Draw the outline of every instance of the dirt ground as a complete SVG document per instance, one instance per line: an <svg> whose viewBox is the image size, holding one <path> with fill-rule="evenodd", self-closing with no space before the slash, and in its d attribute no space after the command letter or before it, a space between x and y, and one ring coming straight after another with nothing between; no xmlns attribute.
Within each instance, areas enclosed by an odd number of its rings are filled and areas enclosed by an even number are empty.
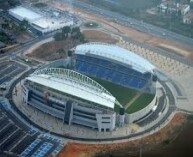
<svg viewBox="0 0 193 157"><path fill-rule="evenodd" d="M115 44L119 41L110 35L104 32L96 30L84 30L83 33L85 35L86 39L90 41L91 42L102 42L106 43Z"/></svg>
<svg viewBox="0 0 193 157"><path fill-rule="evenodd" d="M45 43L38 47L32 50L32 52L26 54L27 57L29 57L33 58L37 60L44 61L49 61L58 59L67 57L66 56L66 53L59 54L57 51L58 49L63 48L67 53L68 49L70 49L74 47L79 44L81 43L79 42L74 40L68 39L69 40L57 41L51 41L47 43ZM110 35L104 32L96 30L84 30L83 33L85 35L86 39L90 41L91 42L103 42L113 44L114 44L119 41Z"/></svg>
<svg viewBox="0 0 193 157"><path fill-rule="evenodd" d="M25 32L18 34L16 37L16 41L19 43L25 43L30 41L34 39L34 36L31 34L27 32Z"/></svg>
<svg viewBox="0 0 193 157"><path fill-rule="evenodd" d="M166 50L166 48L169 52L174 53L176 53L182 56L189 57L187 58L193 59L193 48L187 45L185 45L175 41L169 40L163 38L159 38L146 33L141 32L134 29L123 26L111 21L108 21L106 18L105 20L93 14L85 12L76 8L73 8L73 13L77 14L83 18L87 20L89 20L97 22L101 24L105 29L113 32L118 33L121 35L127 36L133 39L142 43L146 43L156 47L162 48ZM69 7L63 4L61 4L57 2L53 3L55 4L51 4L55 7L59 9L64 10L69 9Z"/></svg>
<svg viewBox="0 0 193 157"><path fill-rule="evenodd" d="M186 115L185 115L181 113L177 113L170 122L169 124L168 124L163 128L159 131L149 136L139 139L141 140L136 140L128 142L107 144L88 144L70 143L65 146L57 156L58 157L87 157L102 156L106 157L110 155L111 154L119 154L128 153L126 154L135 153L140 150L139 149L142 142L143 144L143 150L146 150L164 147L166 142L175 139L179 133L183 125L186 121Z"/></svg>
<svg viewBox="0 0 193 157"><path fill-rule="evenodd" d="M153 38L151 39L146 41L146 43L152 45L163 49L169 51L167 52L175 53L182 56L193 59L193 48L190 47L174 41L170 41L166 39L157 38Z"/></svg>
<svg viewBox="0 0 193 157"><path fill-rule="evenodd" d="M35 59L45 61L49 61L56 60L61 58L65 58L67 54L67 51L77 45L81 43L80 42L75 40L72 41L71 39L66 39L68 40L58 41L53 41L46 43L45 43L39 47L35 49L30 53L26 54L26 56L31 57ZM65 52L60 54L56 52L61 48L62 48L66 51Z"/></svg>

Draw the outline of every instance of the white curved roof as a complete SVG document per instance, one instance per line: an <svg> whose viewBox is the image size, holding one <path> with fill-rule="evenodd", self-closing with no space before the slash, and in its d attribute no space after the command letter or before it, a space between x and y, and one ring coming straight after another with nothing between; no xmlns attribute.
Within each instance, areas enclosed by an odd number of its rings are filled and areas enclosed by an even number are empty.
<svg viewBox="0 0 193 157"><path fill-rule="evenodd" d="M82 99L96 103L103 106L108 107L113 109L116 101L115 97L114 97L103 87L93 80L84 75L68 69L52 68L48 68L46 69L42 69L35 72L25 79L35 83L40 84L49 88L78 97Z"/></svg>
<svg viewBox="0 0 193 157"><path fill-rule="evenodd" d="M134 53L128 50L121 48L117 46L108 44L100 43L88 43L86 44L78 45L75 50L75 54L83 54L81 55L89 54L93 55L92 54L118 61L119 62L121 62L127 65L131 65L133 68L134 69L141 72L151 71L156 68L155 67L154 65L145 59Z"/></svg>

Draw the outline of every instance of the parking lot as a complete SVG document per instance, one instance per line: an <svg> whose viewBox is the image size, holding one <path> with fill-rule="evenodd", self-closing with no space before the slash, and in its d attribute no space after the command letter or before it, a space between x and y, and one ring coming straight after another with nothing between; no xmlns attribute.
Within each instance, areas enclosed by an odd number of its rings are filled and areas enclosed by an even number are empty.
<svg viewBox="0 0 193 157"><path fill-rule="evenodd" d="M5 90L7 86L10 85L11 81L12 80L27 68L25 66L14 61L2 61L4 62L0 62L0 88L5 88Z"/></svg>
<svg viewBox="0 0 193 157"><path fill-rule="evenodd" d="M31 126L31 127L28 126L22 122L21 122L19 118L15 117L15 115L10 113L10 108L4 106L11 106L8 104L6 105L7 102L2 98L0 98L0 153L1 151L0 156L2 155L11 154L15 156L20 156L25 157L29 156L40 157L48 156L50 155L54 156L62 149L63 145L63 144L60 139L59 139L48 134L42 134L36 129Z"/></svg>

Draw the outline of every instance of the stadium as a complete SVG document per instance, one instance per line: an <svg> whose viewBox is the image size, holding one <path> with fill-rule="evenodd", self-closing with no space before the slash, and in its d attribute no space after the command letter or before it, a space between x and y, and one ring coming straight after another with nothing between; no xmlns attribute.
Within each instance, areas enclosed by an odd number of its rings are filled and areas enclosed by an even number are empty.
<svg viewBox="0 0 193 157"><path fill-rule="evenodd" d="M128 50L126 50L117 46L103 43L87 43L78 46L68 52L68 58L59 60L44 65L23 80L22 81L22 98L24 103L34 107L63 121L63 123L69 125L74 124L83 126L98 130L100 132L112 131L127 124L136 123L152 113L157 108L158 104L156 89L157 83L156 67L150 62Z"/></svg>

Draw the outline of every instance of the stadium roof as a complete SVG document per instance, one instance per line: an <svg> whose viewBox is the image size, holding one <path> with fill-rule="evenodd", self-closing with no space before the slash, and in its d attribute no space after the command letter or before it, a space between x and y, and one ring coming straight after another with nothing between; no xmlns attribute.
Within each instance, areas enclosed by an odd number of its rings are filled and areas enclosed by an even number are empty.
<svg viewBox="0 0 193 157"><path fill-rule="evenodd" d="M117 46L108 44L100 43L89 43L85 44L79 45L76 47L75 53L78 54L84 54L82 55L88 54L92 54L107 58L115 60L119 62L121 62L127 65L130 65L135 69L141 72L152 71L155 67L155 66L145 59L128 50L121 48Z"/></svg>
<svg viewBox="0 0 193 157"><path fill-rule="evenodd" d="M114 109L114 105L116 101L115 97L114 97L104 88L96 82L86 76L76 72L68 69L53 68L49 68L47 69L42 69L38 71L37 71L25 79L27 79L28 80L55 90L75 96L85 100L90 101L109 108Z"/></svg>
<svg viewBox="0 0 193 157"><path fill-rule="evenodd" d="M25 19L29 21L30 22L31 22L42 17L41 15L36 13L36 12L33 11L28 9L21 6L17 6L19 7L16 7L12 9L9 10L9 13L13 16L21 21Z"/></svg>

